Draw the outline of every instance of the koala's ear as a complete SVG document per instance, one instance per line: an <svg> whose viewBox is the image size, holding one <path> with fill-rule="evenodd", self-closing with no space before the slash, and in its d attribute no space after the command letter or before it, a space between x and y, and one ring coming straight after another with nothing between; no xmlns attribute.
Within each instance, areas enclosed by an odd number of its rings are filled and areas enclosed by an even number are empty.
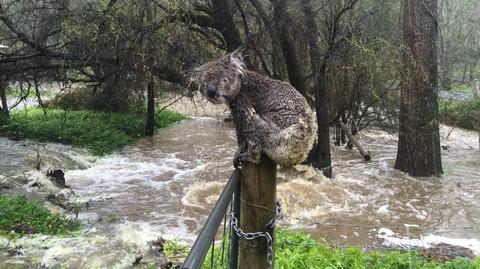
<svg viewBox="0 0 480 269"><path fill-rule="evenodd" d="M244 62L243 57L244 50L241 46L240 48L237 48L236 50L229 54L229 56L230 60L235 59L236 59L241 62L243 63Z"/></svg>
<svg viewBox="0 0 480 269"><path fill-rule="evenodd" d="M242 49L238 49L233 52L229 54L225 57L225 60L230 64L234 65L238 72L242 75L243 75L246 69L246 67L243 61L242 53Z"/></svg>

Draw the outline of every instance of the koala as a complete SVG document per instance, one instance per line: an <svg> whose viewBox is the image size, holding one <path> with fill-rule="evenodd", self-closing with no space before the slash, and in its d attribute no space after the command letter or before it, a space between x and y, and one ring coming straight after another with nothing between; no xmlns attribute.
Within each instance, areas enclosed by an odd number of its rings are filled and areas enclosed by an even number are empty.
<svg viewBox="0 0 480 269"><path fill-rule="evenodd" d="M246 69L241 57L234 52L219 59L209 62L193 70L191 79L195 82L202 95L206 97L209 102L216 104L225 104L230 108L235 126L238 144L238 149L233 160L235 168L245 161L259 163L262 154L266 154L269 158L279 165L285 167L292 166L305 160L315 140L317 127L315 117L305 98L293 87L288 83L266 77Z"/></svg>

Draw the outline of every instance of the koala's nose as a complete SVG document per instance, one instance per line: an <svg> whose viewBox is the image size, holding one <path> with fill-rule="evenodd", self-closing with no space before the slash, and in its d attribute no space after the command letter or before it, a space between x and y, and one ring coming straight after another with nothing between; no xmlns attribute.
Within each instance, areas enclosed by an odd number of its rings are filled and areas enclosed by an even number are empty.
<svg viewBox="0 0 480 269"><path fill-rule="evenodd" d="M215 84L211 83L210 83L208 84L207 85L207 90L206 92L208 97L212 98L216 96L217 94L217 88Z"/></svg>

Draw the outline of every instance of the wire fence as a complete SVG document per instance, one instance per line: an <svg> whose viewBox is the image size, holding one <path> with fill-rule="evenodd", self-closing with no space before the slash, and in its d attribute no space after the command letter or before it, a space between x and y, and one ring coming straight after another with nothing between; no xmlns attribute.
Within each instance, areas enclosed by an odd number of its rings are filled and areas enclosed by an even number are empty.
<svg viewBox="0 0 480 269"><path fill-rule="evenodd" d="M238 219L240 214L240 189L239 185L240 181L240 174L239 170L235 170L226 185L215 205L211 213L207 219L201 231L184 262L181 267L190 269L207 268L237 268L238 260L238 235L233 231L232 218Z"/></svg>

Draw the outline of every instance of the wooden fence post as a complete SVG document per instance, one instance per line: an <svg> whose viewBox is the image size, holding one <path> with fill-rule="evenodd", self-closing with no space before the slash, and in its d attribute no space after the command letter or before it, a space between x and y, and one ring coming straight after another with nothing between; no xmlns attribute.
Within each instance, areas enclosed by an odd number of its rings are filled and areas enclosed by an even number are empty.
<svg viewBox="0 0 480 269"><path fill-rule="evenodd" d="M274 231L265 227L275 215L276 197L276 187L277 167L275 163L263 154L260 164L247 163L249 162L242 163L241 197L240 227L245 233L256 232L268 232L273 236ZM267 256L268 252L265 238L249 240L240 237L240 247L239 252L240 256L239 263L239 269L264 269L268 268ZM274 252L272 254L273 265L274 267Z"/></svg>

